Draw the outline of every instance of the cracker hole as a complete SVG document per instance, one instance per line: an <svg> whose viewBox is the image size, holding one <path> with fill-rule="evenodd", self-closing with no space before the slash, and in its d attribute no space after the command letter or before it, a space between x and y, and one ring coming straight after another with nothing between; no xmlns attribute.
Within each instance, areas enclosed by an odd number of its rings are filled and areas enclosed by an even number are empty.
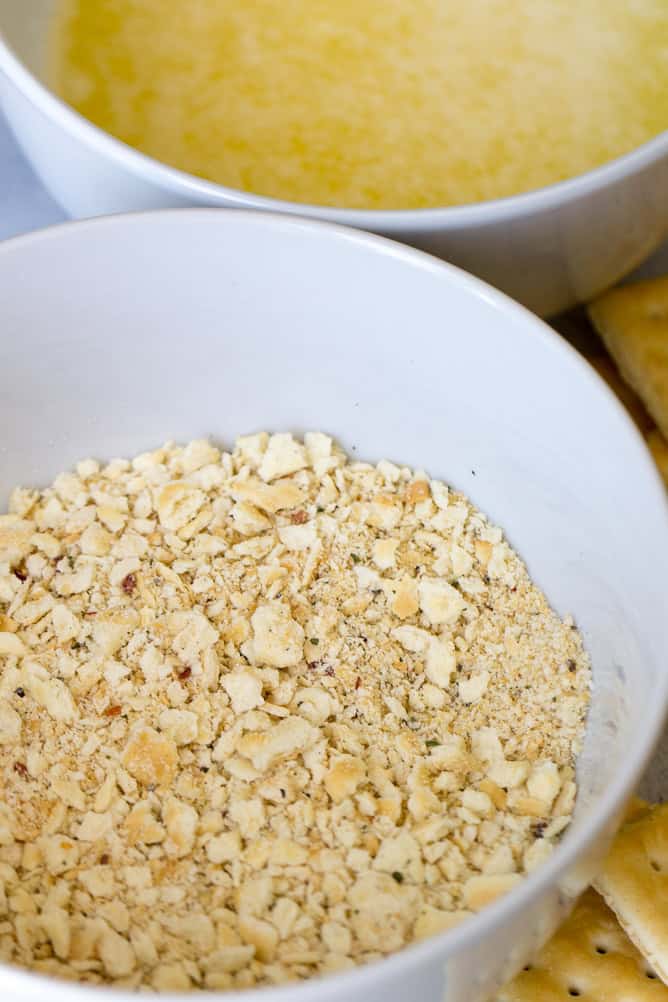
<svg viewBox="0 0 668 1002"><path fill-rule="evenodd" d="M657 872L661 872L661 865L655 860L650 860L650 864L653 870Z"/></svg>
<svg viewBox="0 0 668 1002"><path fill-rule="evenodd" d="M655 972L651 970L648 970L644 973L646 973L646 977L651 980L658 980L658 976Z"/></svg>
<svg viewBox="0 0 668 1002"><path fill-rule="evenodd" d="M528 972L532 970L532 965L530 964L528 964L524 966L523 969L524 972Z"/></svg>
<svg viewBox="0 0 668 1002"><path fill-rule="evenodd" d="M601 946L596 946L596 953L600 955L606 955L608 951L605 947Z"/></svg>
<svg viewBox="0 0 668 1002"><path fill-rule="evenodd" d="M573 987L569 987L568 992L569 996L574 997L578 997L581 995L581 991L577 988Z"/></svg>

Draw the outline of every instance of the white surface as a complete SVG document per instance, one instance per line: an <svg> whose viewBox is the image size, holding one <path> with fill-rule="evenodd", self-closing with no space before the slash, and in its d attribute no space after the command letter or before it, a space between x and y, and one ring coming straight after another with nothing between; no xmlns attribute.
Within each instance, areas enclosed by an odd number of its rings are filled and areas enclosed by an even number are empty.
<svg viewBox="0 0 668 1002"><path fill-rule="evenodd" d="M82 217L128 210L190 205L262 208L335 221L390 235L452 261L493 283L544 316L588 299L629 272L660 244L668 231L668 133L664 133L637 150L587 174L538 191L503 200L453 208L415 211L369 212L298 205L239 192L179 172L141 154L100 131L53 96L26 67L38 73L44 33L53 0L0 0L0 101L26 153L50 191L73 216Z"/></svg>
<svg viewBox="0 0 668 1002"><path fill-rule="evenodd" d="M32 230L63 221L67 216L47 193L27 162L17 145L1 112L0 113L0 240Z"/></svg>
<svg viewBox="0 0 668 1002"><path fill-rule="evenodd" d="M431 1002L477 1002L494 991L553 929L571 898L589 880L625 797L638 779L660 724L668 686L663 663L668 640L662 573L668 557L668 504L655 468L621 405L575 352L531 315L468 276L407 249L364 235L278 216L196 211L119 218L86 223L0 246L0 297L4 338L0 343L0 419L3 429L0 500L13 483L42 483L83 455L128 455L172 436L183 439L208 433L228 443L239 432L261 428L324 429L364 458L409 461L461 487L506 530L558 609L574 611L594 663L594 690L585 749L579 763L580 794L575 821L551 860L506 898L447 935L422 943L371 967L320 982L263 992L266 1002L400 1002L409 997ZM6 1002L91 999L96 993L68 985L48 988L35 978L6 968L0 974L0 994Z"/></svg>

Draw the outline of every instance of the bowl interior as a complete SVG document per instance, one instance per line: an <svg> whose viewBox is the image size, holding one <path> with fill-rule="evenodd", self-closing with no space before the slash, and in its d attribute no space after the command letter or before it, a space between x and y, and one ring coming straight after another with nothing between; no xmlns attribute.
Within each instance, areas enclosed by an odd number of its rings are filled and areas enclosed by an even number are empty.
<svg viewBox="0 0 668 1002"><path fill-rule="evenodd" d="M14 484L42 485L80 458L126 456L168 440L208 435L229 444L237 434L263 429L324 430L365 460L388 458L422 468L464 490L507 534L558 611L574 613L592 657L595 681L586 748L580 763L581 794L575 829L588 821L601 795L626 769L639 767L662 710L667 685L663 665L668 639L662 572L668 552L668 520L665 497L640 439L616 401L585 363L529 314L470 277L408 249L366 235L286 218L247 213L197 210L122 217L71 226L7 244L0 251L0 297L4 332L0 347L0 504Z"/></svg>

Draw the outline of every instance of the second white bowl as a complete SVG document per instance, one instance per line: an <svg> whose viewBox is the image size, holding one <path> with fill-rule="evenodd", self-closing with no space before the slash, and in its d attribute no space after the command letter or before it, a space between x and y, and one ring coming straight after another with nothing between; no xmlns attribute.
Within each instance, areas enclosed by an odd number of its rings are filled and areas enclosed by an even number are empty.
<svg viewBox="0 0 668 1002"><path fill-rule="evenodd" d="M45 77L46 32L57 0L0 0L0 104L26 153L45 185L72 216L81 217L143 209L197 205L266 209L333 221L381 233L428 251L477 274L545 317L593 296L631 271L661 243L668 230L668 134L663 134L628 155L574 179L519 196L462 207L408 211L371 211L336 209L283 202L224 187L178 171L141 154L91 124L49 92Z"/></svg>

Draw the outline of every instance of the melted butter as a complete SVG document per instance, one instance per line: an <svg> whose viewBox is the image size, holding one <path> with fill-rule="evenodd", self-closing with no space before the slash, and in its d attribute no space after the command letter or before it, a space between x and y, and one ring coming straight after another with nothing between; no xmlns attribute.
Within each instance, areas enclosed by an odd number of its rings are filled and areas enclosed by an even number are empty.
<svg viewBox="0 0 668 1002"><path fill-rule="evenodd" d="M188 172L239 189L298 202L375 209L418 208L468 203L520 193L573 176L629 151L668 127L668 4L661 0L302 0L66 0L54 33L54 85L59 94L90 120L137 149Z"/></svg>

